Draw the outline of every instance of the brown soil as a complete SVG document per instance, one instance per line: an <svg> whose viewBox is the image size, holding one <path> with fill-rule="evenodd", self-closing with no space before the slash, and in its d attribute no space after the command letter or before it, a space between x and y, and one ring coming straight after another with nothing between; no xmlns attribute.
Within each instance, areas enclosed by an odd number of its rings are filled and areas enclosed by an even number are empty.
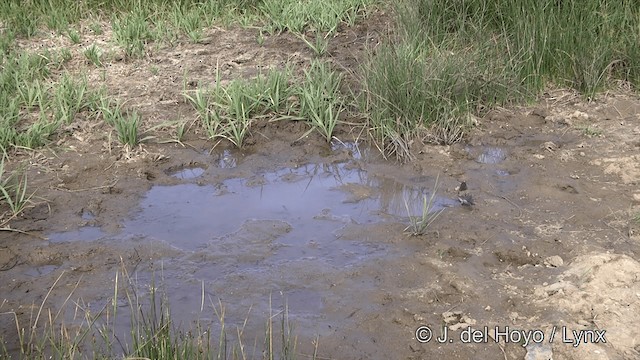
<svg viewBox="0 0 640 360"><path fill-rule="evenodd" d="M10 223L11 227L30 233L0 232L0 312L15 311L21 318L40 305L59 276L60 280L47 298L47 306L60 307L69 294L88 303L104 304L113 296L114 276L118 269L147 274L161 266L166 270L170 297L179 321L192 322L190 307L199 307L201 272L213 262L260 262L279 248L274 244L295 225L278 222L248 222L226 239L249 238L256 247L248 252L229 247L210 247L189 251L139 235L112 240L57 242L42 240L52 234L92 226L116 237L126 220L135 215L146 192L154 186L181 184L171 173L191 166L206 169L197 185L218 184L226 179L242 178L257 186L265 182L260 173L310 164L348 164L376 176L411 186L431 188L436 175L440 174L440 195L456 200L458 183L465 180L476 205L448 207L424 236L405 236L406 223L391 221L368 224L346 224L338 234L344 245L361 241L386 253L348 266L326 266L317 261L250 277L240 272L229 276L223 289L215 280L203 280L216 297L235 300L256 288L264 292L262 311L271 291L282 288L299 315L297 325L301 351L309 354L318 334L320 358L343 359L523 359L541 359L552 351L554 359L640 359L640 225L635 218L640 211L640 100L632 94L607 94L589 103L568 91L552 91L530 107L495 110L485 116L464 142L450 146L414 145L416 160L404 166L381 159L372 147L369 156L353 160L353 151L332 149L316 132L299 141L308 126L298 121L254 125L247 147L238 153L223 143L210 152L212 145L194 125L182 145L157 141L170 138L170 129L155 129L153 139L134 149L122 148L108 126L80 118L77 128L54 145L34 153L19 155L11 165L28 160L30 188L37 190L36 204ZM290 34L268 37L262 47L256 45L257 29L212 29L203 43L154 48L143 60L126 60L116 54L104 69L87 65L78 47L69 69L88 72L91 83L106 84L110 93L141 113L145 130L174 119L195 120L195 113L181 97L184 73L189 87L214 80L216 64L221 66L223 79L254 76L263 68L307 65L313 55L303 42ZM386 31L385 15L379 14L353 29L345 28L331 41L329 62L354 73L366 47L374 45ZM540 345L524 347L517 341L496 343L490 336L478 344L462 344L459 336L470 326L474 329L542 330L546 341ZM606 330L606 342L575 345L562 342L561 331ZM414 331L422 325L430 326L436 337L446 325L453 343L418 343ZM352 202L383 195L386 190L353 184L344 187ZM22 46L72 46L54 35ZM15 340L13 317L0 316L5 339ZM254 304L249 301L230 305L232 321ZM345 127L335 134L343 141L351 141L361 132ZM110 44L109 30L103 36L85 36L86 43ZM238 165L221 172L226 154L232 154ZM284 279L296 272L306 275L299 285ZM585 126L599 134L587 136ZM555 341L548 343L555 326ZM316 246L309 234L309 247Z"/></svg>

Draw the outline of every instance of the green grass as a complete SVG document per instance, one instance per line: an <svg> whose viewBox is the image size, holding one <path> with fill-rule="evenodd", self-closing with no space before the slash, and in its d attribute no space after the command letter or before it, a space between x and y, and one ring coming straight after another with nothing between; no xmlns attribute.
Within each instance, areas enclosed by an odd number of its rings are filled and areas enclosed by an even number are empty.
<svg viewBox="0 0 640 360"><path fill-rule="evenodd" d="M51 0L18 3L14 1L0 2L0 19L13 34L28 38L37 34L45 25L51 30L67 34L75 45L81 41L81 33L72 28L81 19L109 14L114 33L114 38L122 47L128 57L140 57L144 55L149 44L161 40L173 43L177 34L183 34L193 43L199 42L203 38L205 29L215 24L220 25L238 24L242 26L261 26L270 33L286 31L301 33L308 29L313 31L334 33L341 24L353 26L357 20L366 16L367 9L375 0L332 0L327 2L282 0L191 0L172 1L158 0L128 2L120 0L91 0L79 2L68 0ZM90 26L90 30L97 34L102 32L101 26L94 22ZM7 45L0 43L0 48L7 48L14 41L6 39Z"/></svg>
<svg viewBox="0 0 640 360"><path fill-rule="evenodd" d="M120 116L115 118L115 128L118 135L118 138L122 144L127 144L131 146L137 145L139 141L138 133L139 127L139 116L137 112L131 112L126 115Z"/></svg>
<svg viewBox="0 0 640 360"><path fill-rule="evenodd" d="M29 193L27 189L28 185L26 170L23 166L9 174L5 169L7 155L5 150L1 147L2 155L0 158L0 209L4 206L8 208L10 216L7 216L0 210L0 228L4 229L9 220L14 218L24 211L30 203L35 193Z"/></svg>
<svg viewBox="0 0 640 360"><path fill-rule="evenodd" d="M14 46L15 38L16 36L14 31L10 29L4 29L0 31L0 62L2 62L4 58L4 55L8 53Z"/></svg>
<svg viewBox="0 0 640 360"><path fill-rule="evenodd" d="M77 115L86 111L92 111L98 98L102 95L100 91L90 90L86 79L81 77L74 79L68 73L64 72L53 81L51 75L51 68L57 66L56 61L64 61L64 53L55 53L47 52L30 54L31 53L10 53L4 59L3 67L0 67L0 122L0 147L8 150L13 147L34 149L44 145L57 133L60 126L69 124L75 120Z"/></svg>
<svg viewBox="0 0 640 360"><path fill-rule="evenodd" d="M145 47L147 43L155 40L157 36L150 23L147 12L143 9L134 9L134 11L126 15L118 17L114 16L112 23L115 39L124 49L125 55L129 57L142 57L145 53Z"/></svg>
<svg viewBox="0 0 640 360"><path fill-rule="evenodd" d="M316 34L315 40L305 40L319 57L326 53L328 40L340 26L351 26L365 15L373 0L330 1L326 3L261 0L216 0L168 2L161 0L130 2L118 0L76 2L68 0L51 0L44 2L0 2L0 22L6 25L0 33L0 145L9 148L13 146L35 148L46 144L62 125L70 125L83 111L96 111L101 95L95 96L87 89L86 80L71 80L65 73L65 64L72 59L72 52L65 47L57 52L30 53L15 50L15 37L28 38L36 35L39 31L49 29L69 37L74 44L79 44L88 31L98 35L103 31L100 21L111 21L114 41L119 44L126 58L140 58L152 50L148 46L164 41L172 43L182 34L191 42L201 42L207 28L218 24L228 25L233 23L259 28L261 32L296 31L299 35L306 31ZM306 87L305 108L295 108L300 104L288 98L300 95L290 83L291 71L270 72L256 80L237 80L223 88L217 86L206 111L200 110L200 117L212 139L226 139L239 147L244 146L244 140L250 133L251 125L259 118L272 116L306 118L329 139L342 109L342 104L335 103L324 109L318 108L325 100L312 104L313 99L308 96L313 87ZM102 105L104 120L117 127L120 140L127 143L135 143L134 122L116 110L105 110ZM106 65L100 50L95 44L83 50L83 54L87 61L99 67ZM89 26L85 27L78 22L89 18ZM264 42L264 34L258 41Z"/></svg>
<svg viewBox="0 0 640 360"><path fill-rule="evenodd" d="M438 182L439 180L439 175L436 179L434 186L429 196L423 194L422 201L422 209L421 214L417 215L412 214L408 200L405 198L405 205L409 219L410 225L403 230L414 236L420 236L425 234L433 222L443 213L445 209L434 210L437 193L439 186Z"/></svg>
<svg viewBox="0 0 640 360"><path fill-rule="evenodd" d="M49 139L56 131L60 127L60 122L48 119L41 113L41 117L24 130L18 132L15 138L15 144L20 147L28 149L36 149L48 143Z"/></svg>
<svg viewBox="0 0 640 360"><path fill-rule="evenodd" d="M260 46L262 47L263 46L265 41L265 37L263 32L264 31L260 30L258 35L256 39L256 43Z"/></svg>
<svg viewBox="0 0 640 360"><path fill-rule="evenodd" d="M203 13L203 8L199 7L185 7L176 3L175 7L171 13L172 18L171 21L175 27L181 30L188 37L191 42L196 43L202 39L205 25L205 17Z"/></svg>
<svg viewBox="0 0 640 360"><path fill-rule="evenodd" d="M132 147L154 138L154 136L146 134L156 129L166 127L168 123L163 123L142 132L140 126L141 118L139 113L134 110L126 110L122 102L113 99L103 94L101 94L93 99L91 106L102 118L105 123L111 126L115 129L118 140L122 145L126 145Z"/></svg>
<svg viewBox="0 0 640 360"><path fill-rule="evenodd" d="M353 89L370 134L384 153L402 160L411 160L412 144L426 142L450 144L462 139L468 131L473 117L492 107L524 102L535 98L547 86L573 87L590 98L617 79L636 87L640 78L640 8L629 2L619 4L593 0L580 1L532 0L499 1L479 0L403 0L393 4L395 31L363 61L359 84ZM0 3L0 20L7 24L0 39L0 47L3 64L0 85L5 91L0 97L0 111L6 114L0 127L0 140L12 138L22 128L13 126L16 104L5 94L20 93L19 114L27 110L44 130L45 116L33 112L52 111L50 101L41 89L48 74L29 74L28 71L61 69L71 54L14 55L14 37L33 37L44 26L69 35L77 43L85 33L75 31L79 20L91 18L90 31L102 31L97 22L109 13L115 39L128 58L142 57L150 51L149 45L165 41L172 43L182 36L192 42L202 41L209 26L234 24L256 27L263 33L273 34L289 31L300 36L317 57L325 56L329 41L339 29L353 25L369 13L369 9L381 5L373 0L331 0L327 2L282 0L202 0L126 2L119 0L73 2L69 0L51 0L46 2ZM199 115L211 138L224 138L241 147L255 120L270 114L306 119L329 140L349 99L330 100L333 95L325 93L320 101L320 89L312 87L308 69L303 84L278 88L289 92L287 98L272 92L270 108L265 109L265 85L243 80L216 90L205 111L199 109ZM98 67L103 62L96 47L90 47L84 55ZM60 118L71 119L75 109L69 108L70 116L58 110ZM20 73L16 78L7 80L4 74ZM286 100L294 94L299 104ZM263 34L256 41L265 43Z"/></svg>
<svg viewBox="0 0 640 360"><path fill-rule="evenodd" d="M192 92L192 96L186 89L183 93L184 98L192 105L198 114L198 118L201 122L203 127L207 133L210 139L215 139L220 136L221 121L219 115L210 108L212 100L211 90L205 87L206 88L200 88Z"/></svg>
<svg viewBox="0 0 640 360"><path fill-rule="evenodd" d="M261 104L264 93L261 85L265 82L259 81L253 81L235 80L222 87L218 76L217 85L211 89L205 88L195 91L193 97L185 92L185 97L196 109L210 138L214 140L219 138L226 139L239 148L243 148L245 137L247 136L255 115L262 110Z"/></svg>
<svg viewBox="0 0 640 360"><path fill-rule="evenodd" d="M366 15L365 9L374 2L370 0L331 0L322 2L307 0L302 1L290 0L264 0L260 2L259 8L262 13L268 20L265 28L271 33L290 31L296 33L302 33L308 30L333 34L337 31L340 24L354 24L356 20Z"/></svg>
<svg viewBox="0 0 640 360"><path fill-rule="evenodd" d="M54 304L49 304L49 297L66 275L64 271L59 275L40 304L31 307L31 313L20 315L12 310L3 308L5 304L0 302L0 316L9 317L15 324L16 336L6 339L0 339L0 357L19 360L36 359L65 359L70 360L123 358L128 359L183 360L222 360L271 359L292 360L299 358L316 359L316 354L302 356L297 349L297 338L290 322L286 306L275 314L272 307L265 322L264 338L246 339L245 330L248 320L236 325L227 324L225 305L205 298L203 283L200 312L203 317L214 319L209 325L199 320L188 328L179 327L173 319L166 291L156 285L154 280L144 289L132 279L123 265L122 269L116 273L113 296L103 307L93 311L82 299L71 300L80 283L71 284L74 288L62 304L55 304L56 310L52 309ZM128 334L117 332L123 327L119 322L129 320ZM123 300L127 304L128 312L119 307Z"/></svg>
<svg viewBox="0 0 640 360"><path fill-rule="evenodd" d="M293 87L290 83L292 80L292 69L288 67L282 70L270 70L265 76L261 76L256 79L257 84L256 85L260 92L261 106L267 110L276 113L287 114L289 109L286 103L293 92Z"/></svg>
<svg viewBox="0 0 640 360"><path fill-rule="evenodd" d="M186 121L178 121L175 126L174 129L174 137L173 137L175 142L184 146L183 143L184 138L188 129Z"/></svg>
<svg viewBox="0 0 640 360"><path fill-rule="evenodd" d="M316 130L329 142L333 136L333 132L345 108L343 96L340 92L342 76L325 63L315 60L309 69L304 71L304 79L295 85L289 67L282 70L271 70L251 80L234 80L223 86L219 78L214 87L202 86L194 91L184 91L183 96L195 109L210 139L225 139L241 149L244 145L244 140L249 134L252 123L261 119L278 120L302 120L311 123L311 128L303 137Z"/></svg>
<svg viewBox="0 0 640 360"><path fill-rule="evenodd" d="M102 67L102 61L101 59L102 55L102 51L94 44L92 44L92 45L84 50L83 53L86 59L90 61L93 64L98 67Z"/></svg>
<svg viewBox="0 0 640 360"><path fill-rule="evenodd" d="M468 46L455 37L440 44L430 43L428 38L382 45L363 67L362 92L359 98L360 107L368 120L368 125L375 140L382 144L386 154L395 156L400 160L411 159L410 144L417 139L446 144L450 144L460 140L468 129L470 114L476 112L478 108L504 104L510 101L518 101L526 98L527 90L518 80L517 71L510 59L504 56L491 40L479 40L475 46Z"/></svg>
<svg viewBox="0 0 640 360"><path fill-rule="evenodd" d="M68 31L68 35L73 44L78 44L81 42L81 38L79 33L74 29L69 29Z"/></svg>
<svg viewBox="0 0 640 360"><path fill-rule="evenodd" d="M92 94L88 88L87 78L82 78L76 81L69 74L65 74L59 79L54 91L54 102L56 119L66 124L70 124L75 118L76 114L83 110L95 107L95 97L100 95Z"/></svg>
<svg viewBox="0 0 640 360"><path fill-rule="evenodd" d="M300 107L299 116L304 119L309 120L314 128L325 138L327 142L331 141L335 127L338 124L339 118L344 109L343 101L340 94L342 76L330 68L328 64L318 61L313 61L309 70L305 70L305 80L299 89Z"/></svg>
<svg viewBox="0 0 640 360"><path fill-rule="evenodd" d="M91 24L90 23L89 27L92 32L97 35L99 35L103 34L103 31L102 26L97 22L95 22Z"/></svg>
<svg viewBox="0 0 640 360"><path fill-rule="evenodd" d="M67 62L72 59L72 55L71 51L68 48L64 48L60 50L60 62L63 63Z"/></svg>
<svg viewBox="0 0 640 360"><path fill-rule="evenodd" d="M410 144L416 140L450 143L460 140L468 128L470 114L482 115L482 110L533 99L547 86L573 87L591 98L614 80L622 80L637 86L640 79L640 34L639 28L640 10L637 4L591 1L520 0L510 1L468 0L404 0L396 3L396 28L394 34L369 57L362 70L360 108L369 123L373 137L389 155L395 154L401 160L410 160Z"/></svg>
<svg viewBox="0 0 640 360"><path fill-rule="evenodd" d="M316 32L315 36L315 40L313 41L308 40L303 34L299 36L307 45L314 53L317 57L321 57L326 54L328 47L329 42L327 37L329 34L323 36L320 32Z"/></svg>
<svg viewBox="0 0 640 360"><path fill-rule="evenodd" d="M18 100L23 103L27 111L31 110L40 103L42 103L44 98L46 98L46 92L43 91L43 87L38 79L31 81L24 79L16 78L16 86L17 90Z"/></svg>
<svg viewBox="0 0 640 360"><path fill-rule="evenodd" d="M5 1L0 4L0 14L4 14L3 19L6 23L6 27L13 29L17 35L28 38L34 36L38 31L38 18L34 16L30 9L21 2L13 1Z"/></svg>

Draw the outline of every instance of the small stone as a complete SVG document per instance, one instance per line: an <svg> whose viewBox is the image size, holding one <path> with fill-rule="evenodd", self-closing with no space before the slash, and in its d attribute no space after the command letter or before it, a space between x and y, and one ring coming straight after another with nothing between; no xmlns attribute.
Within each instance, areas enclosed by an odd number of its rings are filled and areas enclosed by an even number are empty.
<svg viewBox="0 0 640 360"><path fill-rule="evenodd" d="M570 115L570 117L575 119L582 120L587 120L589 119L589 115L586 113L580 111L576 111Z"/></svg>
<svg viewBox="0 0 640 360"><path fill-rule="evenodd" d="M548 267L559 267L563 266L564 262L562 258L560 256L556 255L548 257L544 260L544 264Z"/></svg>
<svg viewBox="0 0 640 360"><path fill-rule="evenodd" d="M474 325L478 322L474 319L473 319L466 315L464 315L461 319L461 323L464 323L470 325Z"/></svg>
<svg viewBox="0 0 640 360"><path fill-rule="evenodd" d="M449 325L449 330L452 331L457 331L457 330L469 327L469 325L464 323L456 323L458 324Z"/></svg>

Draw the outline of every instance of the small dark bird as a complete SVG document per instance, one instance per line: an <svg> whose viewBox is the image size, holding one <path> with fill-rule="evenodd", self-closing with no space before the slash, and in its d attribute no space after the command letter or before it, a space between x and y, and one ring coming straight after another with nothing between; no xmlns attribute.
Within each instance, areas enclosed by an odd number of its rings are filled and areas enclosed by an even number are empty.
<svg viewBox="0 0 640 360"><path fill-rule="evenodd" d="M465 191L468 189L466 182L467 181L462 181L458 187L455 189L460 192Z"/></svg>
<svg viewBox="0 0 640 360"><path fill-rule="evenodd" d="M463 195L459 195L458 199L463 206L470 206L475 205L475 203L471 194L461 194Z"/></svg>

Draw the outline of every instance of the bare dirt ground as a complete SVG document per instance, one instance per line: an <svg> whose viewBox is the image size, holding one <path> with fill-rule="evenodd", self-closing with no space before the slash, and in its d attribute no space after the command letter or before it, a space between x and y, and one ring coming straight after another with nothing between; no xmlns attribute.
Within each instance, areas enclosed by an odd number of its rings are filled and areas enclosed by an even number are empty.
<svg viewBox="0 0 640 360"><path fill-rule="evenodd" d="M299 140L308 127L302 122L255 123L245 150L235 152L222 143L211 153L212 143L193 125L184 142L187 146L159 141L170 138L170 129L153 131L155 138L132 150L118 145L110 128L91 119L79 119L75 128L48 148L15 158L29 163L29 182L41 201L10 224L32 235L4 232L0 236L0 299L5 300L2 309L26 316L43 301L53 283L64 273L46 301L55 309L72 293L87 303L105 303L113 295L114 275L120 267L146 274L164 264L173 307L180 321L191 322L189 308L199 302L201 270L218 260L215 247L187 251L169 243L141 236L106 240L55 242L44 240L48 235L92 226L116 237L126 220L140 211L139 203L153 186L181 184L171 173L194 165L206 170L197 185L217 184L231 178L254 180L263 172L312 164L348 163L352 167L408 186L432 188L435 177L440 173L439 195L457 201L457 186L465 180L476 205L449 207L433 224L427 235L411 237L403 233L407 222L390 221L367 224L348 224L339 230L343 246L360 241L385 252L342 267L315 262L270 270L254 277L230 271L222 282L204 279L220 298L236 299L257 289L267 299L271 290L300 295L294 312L305 313L297 324L301 352L311 354L315 335L319 335L319 358L342 359L547 359L640 359L640 99L624 92L603 95L590 103L568 91L550 91L532 106L495 110L485 115L464 142L451 146L413 144L417 160L403 166L383 159L372 149L369 157L353 158L351 149L333 149L316 133ZM169 120L195 119L195 113L181 96L184 76L189 87L215 79L216 64L221 67L224 80L254 76L263 68L308 64L313 55L303 42L288 33L267 38L263 46L256 46L257 29L212 29L201 44L180 43L172 47L153 49L143 60L127 61L117 56L102 69L84 63L80 47L68 69L88 71L92 83L105 83L111 94L141 112L144 130ZM373 48L387 30L385 16L379 13L354 29L345 28L331 41L328 59L339 69L355 71L366 47ZM230 268L235 260L247 264L267 258L276 248L266 247L291 230L284 224L247 223L231 236L252 238L256 248L224 252ZM383 195L387 190L366 185L347 187L353 201ZM28 47L73 46L54 36L22 45ZM13 318L6 316L0 318L5 339L15 340ZM353 141L361 132L345 126L335 133L340 140ZM415 331L427 325L435 336L427 343L418 342ZM469 329L483 331L488 332L473 344L460 339ZM514 330L543 334L542 343L526 342ZM509 341L495 342L495 328L511 330ZM228 169L221 165L230 153L238 164ZM450 342L438 343L443 327L448 327ZM83 44L110 40L109 31ZM239 313L251 303L228 304ZM290 278L294 272L305 273L304 280ZM576 344L579 334L589 341Z"/></svg>

